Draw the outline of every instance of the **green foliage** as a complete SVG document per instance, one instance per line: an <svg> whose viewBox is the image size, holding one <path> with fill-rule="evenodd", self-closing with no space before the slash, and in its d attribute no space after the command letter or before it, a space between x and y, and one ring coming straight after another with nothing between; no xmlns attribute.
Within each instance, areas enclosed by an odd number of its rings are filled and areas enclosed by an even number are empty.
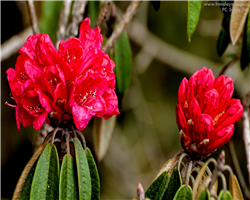
<svg viewBox="0 0 250 200"><path fill-rule="evenodd" d="M98 16L99 10L99 1L88 1L88 7L89 11L88 14L91 21L91 22L90 26L93 27Z"/></svg>
<svg viewBox="0 0 250 200"><path fill-rule="evenodd" d="M203 189L200 195L198 200L210 200L210 196L208 190L204 189L204 191Z"/></svg>
<svg viewBox="0 0 250 200"><path fill-rule="evenodd" d="M49 35L53 43L55 43L56 37L56 32L58 27L58 23L60 15L60 13L63 3L63 1L43 1L42 4L42 13L39 25L41 34L42 33L45 33Z"/></svg>
<svg viewBox="0 0 250 200"><path fill-rule="evenodd" d="M30 198L30 200L44 200L48 199L49 200L58 199L59 197L59 163L57 151L55 146L50 143L46 145L46 146L38 160L35 171L34 176L31 187Z"/></svg>
<svg viewBox="0 0 250 200"><path fill-rule="evenodd" d="M77 168L78 181L79 197L80 200L90 200L91 198L91 179L86 154L82 146L80 141L76 138L73 139L73 140L75 148L75 152Z"/></svg>
<svg viewBox="0 0 250 200"><path fill-rule="evenodd" d="M59 192L59 199L62 200L76 200L78 199L77 186L77 180L75 170L75 163L72 156L66 154L63 158L60 175Z"/></svg>
<svg viewBox="0 0 250 200"><path fill-rule="evenodd" d="M246 34L247 36L246 35L247 39L247 48L249 59L250 57L250 11L248 14L247 23Z"/></svg>
<svg viewBox="0 0 250 200"><path fill-rule="evenodd" d="M174 195L174 200L192 200L192 190L190 186L182 185L178 190L175 196Z"/></svg>
<svg viewBox="0 0 250 200"><path fill-rule="evenodd" d="M169 173L165 172L164 172L150 185L145 194L145 197L150 199L153 200L161 200L168 186L170 176Z"/></svg>
<svg viewBox="0 0 250 200"><path fill-rule="evenodd" d="M131 78L132 60L132 54L129 39L125 30L123 32L118 40L115 45L115 65L116 63L115 71L116 75L118 92L123 95L124 95L129 86Z"/></svg>
<svg viewBox="0 0 250 200"><path fill-rule="evenodd" d="M233 200L233 199L229 191L224 191L222 190L219 195L218 200Z"/></svg>
<svg viewBox="0 0 250 200"><path fill-rule="evenodd" d="M181 177L180 172L176 169L178 168L175 168L172 173L171 176L168 186L168 187L164 195L163 200L172 200L174 197L176 193L180 187L182 183L181 182Z"/></svg>
<svg viewBox="0 0 250 200"><path fill-rule="evenodd" d="M35 162L33 166L31 168L25 180L25 182L23 186L22 191L20 195L19 200L26 200L30 198L30 194L31 186L35 170L37 162Z"/></svg>
<svg viewBox="0 0 250 200"><path fill-rule="evenodd" d="M100 182L98 172L95 161L90 150L89 149L88 147L87 150L86 154L89 168L91 179L91 186L92 190L91 197L92 200L99 200L100 198Z"/></svg>
<svg viewBox="0 0 250 200"><path fill-rule="evenodd" d="M250 54L248 45L249 43L247 42L249 42L248 38L249 34L248 32L249 32L248 22L246 22L246 24L244 30L243 40L242 44L241 57L240 62L241 60L241 69L243 70L248 66L249 66L250 59L249 54ZM246 20L248 21L250 20Z"/></svg>
<svg viewBox="0 0 250 200"><path fill-rule="evenodd" d="M202 1L188 1L188 12L187 29L187 33L189 41L189 42L191 41L191 37L195 31L199 21L199 18L202 5Z"/></svg>
<svg viewBox="0 0 250 200"><path fill-rule="evenodd" d="M150 1L152 5L156 12L157 11L158 11L160 7L160 3L162 2L159 1Z"/></svg>

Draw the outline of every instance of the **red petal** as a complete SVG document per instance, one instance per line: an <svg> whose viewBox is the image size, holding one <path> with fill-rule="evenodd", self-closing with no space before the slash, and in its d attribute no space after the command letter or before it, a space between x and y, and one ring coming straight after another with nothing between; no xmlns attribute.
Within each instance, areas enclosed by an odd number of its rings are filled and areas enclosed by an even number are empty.
<svg viewBox="0 0 250 200"><path fill-rule="evenodd" d="M197 117L196 121L194 122L195 134L195 143L198 144L203 140L206 139L210 139L210 133L212 133L213 129L213 120L210 115L205 114L201 114L201 115Z"/></svg>
<svg viewBox="0 0 250 200"><path fill-rule="evenodd" d="M94 48L100 49L102 46L102 35L100 33L100 29L98 27L92 30L90 26L90 20L89 18L85 18L82 22L80 26L79 40L80 39L81 41L84 49L85 48L89 48L91 46L96 47Z"/></svg>
<svg viewBox="0 0 250 200"><path fill-rule="evenodd" d="M198 102L195 97L192 97L189 102L188 105L189 103L188 112L188 119L186 120L192 119L194 122L195 120L201 113L200 107Z"/></svg>
<svg viewBox="0 0 250 200"><path fill-rule="evenodd" d="M48 112L45 112L41 114L41 115L34 119L33 124L33 128L36 130L40 130L42 126L45 121L46 118L48 114Z"/></svg>
<svg viewBox="0 0 250 200"><path fill-rule="evenodd" d="M181 104L182 109L184 109L185 102L186 100L186 96L188 81L186 78L184 78L181 83L179 87L178 94L178 102L180 106Z"/></svg>
<svg viewBox="0 0 250 200"><path fill-rule="evenodd" d="M203 113L211 115L213 112L214 114L215 109L217 109L219 104L219 96L218 92L214 89L210 89L212 90L208 90L204 95L204 98L201 105L201 109L203 110Z"/></svg>
<svg viewBox="0 0 250 200"><path fill-rule="evenodd" d="M116 115L120 114L118 107L118 100L115 92L114 89L111 93L105 92L103 96L104 102L105 100L107 110L104 116L105 119L107 119L111 117L112 115Z"/></svg>
<svg viewBox="0 0 250 200"><path fill-rule="evenodd" d="M189 135L187 130L187 126L185 117L182 110L181 106L178 104L176 107L176 120L179 130L182 130L185 134Z"/></svg>

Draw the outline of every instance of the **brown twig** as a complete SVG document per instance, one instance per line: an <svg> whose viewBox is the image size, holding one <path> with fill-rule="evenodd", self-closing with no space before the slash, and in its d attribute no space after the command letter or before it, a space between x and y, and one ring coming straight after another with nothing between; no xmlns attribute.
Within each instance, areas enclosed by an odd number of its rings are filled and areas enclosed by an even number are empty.
<svg viewBox="0 0 250 200"><path fill-rule="evenodd" d="M95 23L95 26L93 27L99 27L102 23L104 21L105 17L107 14L110 8L112 2L111 0L108 0L104 1L100 11L98 15L97 19Z"/></svg>
<svg viewBox="0 0 250 200"><path fill-rule="evenodd" d="M238 59L232 60L227 64L225 65L219 74L219 76L224 74L227 69L231 66L232 66L232 63L233 65L236 61L240 60L240 58L236 58Z"/></svg>
<svg viewBox="0 0 250 200"><path fill-rule="evenodd" d="M16 35L15 35L8 40L4 42L1 46L1 62L7 59L11 56L18 52L18 51L23 45L26 41L29 35L32 35L32 28L30 27L28 27L20 33Z"/></svg>
<svg viewBox="0 0 250 200"><path fill-rule="evenodd" d="M242 118L243 134L243 138L245 146L246 154L247 166L249 186L250 186L250 135L249 118L250 100L250 91L245 97L243 100L243 105L244 109Z"/></svg>
<svg viewBox="0 0 250 200"><path fill-rule="evenodd" d="M227 147L229 151L229 153L233 166L235 172L239 181L239 183L242 189L243 194L245 198L246 199L250 199L250 193L248 189L248 187L246 183L242 174L241 170L236 153L235 151L234 144L232 140L229 140L227 144Z"/></svg>
<svg viewBox="0 0 250 200"><path fill-rule="evenodd" d="M82 0L78 0L77 2L76 0L73 6L72 15L71 21L67 28L65 36L65 39L69 39L68 38L77 36L78 32L78 27L83 18L83 16L87 2L88 1Z"/></svg>
<svg viewBox="0 0 250 200"><path fill-rule="evenodd" d="M39 33L39 30L37 20L36 14L34 6L33 0L28 0L27 2L28 8L30 19L31 24L33 31L34 35L35 34Z"/></svg>
<svg viewBox="0 0 250 200"><path fill-rule="evenodd" d="M63 2L63 6L60 14L60 18L58 24L57 36L56 43L56 47L58 47L58 46L60 42L60 41L64 39L66 27L68 22L68 18L70 13L70 11L72 0L66 0Z"/></svg>
<svg viewBox="0 0 250 200"><path fill-rule="evenodd" d="M137 10L141 3L141 1L132 1L128 7L126 11L122 17L121 21L119 23L108 40L104 47L104 52L107 53L109 52L116 42L122 33L123 31L130 22Z"/></svg>

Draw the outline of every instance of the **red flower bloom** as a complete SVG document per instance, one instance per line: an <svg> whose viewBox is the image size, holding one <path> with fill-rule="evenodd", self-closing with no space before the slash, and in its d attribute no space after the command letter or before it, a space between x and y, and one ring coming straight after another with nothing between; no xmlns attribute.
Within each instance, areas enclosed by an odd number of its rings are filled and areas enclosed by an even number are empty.
<svg viewBox="0 0 250 200"><path fill-rule="evenodd" d="M181 82L178 93L178 101L179 103L176 107L176 120L180 131L181 143L182 146L185 150L198 156L207 156L214 151L226 144L233 134L235 122L239 121L243 113L243 107L239 99L231 99L234 90L232 78L226 77L222 75L215 79L211 70L204 67L200 70L196 71L188 81L185 77Z"/></svg>
<svg viewBox="0 0 250 200"><path fill-rule="evenodd" d="M24 127L33 125L36 130L40 129L44 121L52 126L67 127L74 124L77 128L81 130L85 128L92 116L108 118L114 115L119 114L117 97L114 91L115 83L115 74L113 73L114 63L101 49L102 43L102 36L99 28L90 29L90 21L87 17L81 24L79 38L71 38L66 41L60 41L58 53L48 35L44 34L38 34L30 36L25 44L19 51L20 55L16 61L15 70L11 68L7 70L7 76L13 97L16 103L16 116L18 129L20 129L20 121Z"/></svg>

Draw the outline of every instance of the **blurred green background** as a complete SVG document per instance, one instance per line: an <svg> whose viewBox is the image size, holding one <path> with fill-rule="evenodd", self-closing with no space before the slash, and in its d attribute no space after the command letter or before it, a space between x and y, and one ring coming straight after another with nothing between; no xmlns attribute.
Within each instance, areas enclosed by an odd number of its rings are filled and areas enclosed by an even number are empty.
<svg viewBox="0 0 250 200"><path fill-rule="evenodd" d="M175 107L177 103L177 95L179 84L184 77L189 78L191 74L205 66L214 70L215 77L230 60L228 54L240 54L241 45L229 46L225 54L221 58L217 55L216 48L217 40L221 27L223 15L219 7L203 7L201 12L200 21L196 31L189 44L186 32L187 20L187 2L179 2L167 1L161 2L160 10L156 12L150 2L144 1L141 5L135 17L136 21L147 31L158 39L159 44L166 46L168 51L164 52L164 59L160 59L145 52L134 38L130 39L133 55L133 69L131 83L123 102L109 149L106 156L98 165L101 183L101 199L130 199L136 195L137 183L141 182L145 191L163 164L181 149L178 130L175 119ZM33 153L33 146L37 132L32 127L22 128L20 132L17 131L15 117L15 109L5 105L6 101L15 104L13 100L9 97L10 91L5 73L8 68L14 67L18 53L1 62L1 167L1 199L10 199L12 195L21 172ZM25 2L1 1L1 44L20 32L29 26L29 21ZM40 2L36 1L35 5L41 28L54 39L57 27L57 22L62 2ZM231 76L235 83L234 97L242 99L249 90L249 68L242 72L238 61L226 71L225 75ZM245 152L242 137L242 130L241 123L237 122L233 140L237 151L237 155L245 177L247 176ZM92 120L89 125L83 132L86 137L88 146L92 149ZM118 8L124 11L130 2L114 1ZM223 147L226 152L226 163L231 165L227 149ZM221 149L210 156L217 158ZM139 38L141 33L139 28L136 34ZM129 26L128 35L130 36L131 28ZM46 26L49 21L51 25ZM147 51L151 51L149 46Z"/></svg>

